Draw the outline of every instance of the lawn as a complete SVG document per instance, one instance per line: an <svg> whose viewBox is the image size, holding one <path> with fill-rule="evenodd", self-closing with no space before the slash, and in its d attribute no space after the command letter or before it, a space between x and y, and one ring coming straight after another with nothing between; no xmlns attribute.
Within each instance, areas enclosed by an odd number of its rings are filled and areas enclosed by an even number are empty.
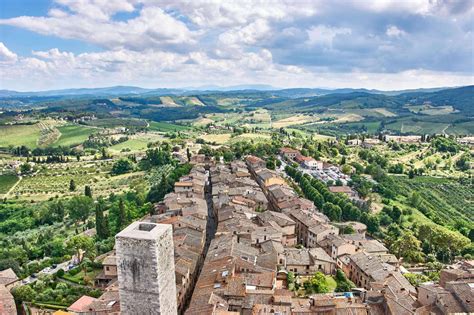
<svg viewBox="0 0 474 315"><path fill-rule="evenodd" d="M0 138L0 147L17 146L23 145L28 147L28 148L32 149L37 147L37 140L39 139L41 132L41 127L37 124L30 125L4 125L0 126L0 134L2 135Z"/></svg>
<svg viewBox="0 0 474 315"><path fill-rule="evenodd" d="M11 187L18 181L18 177L14 175L0 175L0 194L4 194L8 192Z"/></svg>
<svg viewBox="0 0 474 315"><path fill-rule="evenodd" d="M87 140L90 135L98 131L98 129L79 125L66 125L58 127L58 128L61 133L61 135L57 141L52 145L57 146L72 146L80 144L86 140Z"/></svg>
<svg viewBox="0 0 474 315"><path fill-rule="evenodd" d="M149 130L161 132L166 132L181 131L187 130L191 129L187 126L163 122L159 122L151 121L148 128Z"/></svg>

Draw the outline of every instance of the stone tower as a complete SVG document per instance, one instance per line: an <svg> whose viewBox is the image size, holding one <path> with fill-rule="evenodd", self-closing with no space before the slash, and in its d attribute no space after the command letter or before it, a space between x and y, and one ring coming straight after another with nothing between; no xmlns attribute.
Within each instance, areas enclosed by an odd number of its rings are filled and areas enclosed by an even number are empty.
<svg viewBox="0 0 474 315"><path fill-rule="evenodd" d="M177 298L176 294L173 237L171 225L142 222L134 222L116 235L116 250L121 314L125 315L138 314L142 315L155 314L177 314Z"/></svg>

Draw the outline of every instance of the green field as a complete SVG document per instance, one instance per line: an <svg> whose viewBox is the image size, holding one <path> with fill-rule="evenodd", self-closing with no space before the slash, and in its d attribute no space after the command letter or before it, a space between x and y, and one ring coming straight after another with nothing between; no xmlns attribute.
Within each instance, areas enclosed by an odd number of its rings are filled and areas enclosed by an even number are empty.
<svg viewBox="0 0 474 315"><path fill-rule="evenodd" d="M65 125L58 128L61 133L60 138L52 145L57 146L71 146L80 144L88 139L89 135L90 135L98 131L98 129L79 125Z"/></svg>
<svg viewBox="0 0 474 315"><path fill-rule="evenodd" d="M109 147L109 150L119 152L123 150L129 149L132 152L145 150L147 147L148 141L149 143L148 139L130 139L126 141Z"/></svg>
<svg viewBox="0 0 474 315"><path fill-rule="evenodd" d="M18 177L14 175L0 175L0 194L4 194L8 192L11 187L18 181Z"/></svg>
<svg viewBox="0 0 474 315"><path fill-rule="evenodd" d="M107 119L102 119L92 120L88 122L87 121L87 125L105 128L127 127L128 128L138 127L141 128L146 127L147 124L145 120L137 119L133 119L111 118L105 118Z"/></svg>
<svg viewBox="0 0 474 315"><path fill-rule="evenodd" d="M37 141L40 136L40 129L37 123L32 125L4 125L0 126L0 135L1 133L0 142L0 147L17 146L25 145L29 148L37 148Z"/></svg>
<svg viewBox="0 0 474 315"><path fill-rule="evenodd" d="M437 217L439 221L438 223L444 225L456 226L457 223L462 221L472 226L474 224L473 220L474 216L474 207L472 203L472 197L474 194L474 187L458 181L444 178L439 178L424 176L419 176L409 180L407 177L391 176L396 184L397 188L401 191L408 197L415 192L419 194L421 198L422 206L418 207L426 215L430 217Z"/></svg>
<svg viewBox="0 0 474 315"><path fill-rule="evenodd" d="M153 121L149 122L149 127L148 129L152 131L164 132L183 131L190 129L188 128L190 127L186 126L174 124L163 122L158 122Z"/></svg>

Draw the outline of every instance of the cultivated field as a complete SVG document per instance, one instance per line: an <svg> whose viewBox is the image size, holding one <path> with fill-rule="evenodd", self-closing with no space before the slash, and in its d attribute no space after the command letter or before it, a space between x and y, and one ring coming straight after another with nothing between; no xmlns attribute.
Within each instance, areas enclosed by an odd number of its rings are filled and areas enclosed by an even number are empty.
<svg viewBox="0 0 474 315"><path fill-rule="evenodd" d="M310 122L315 122L319 120L317 117L307 115L299 114L298 115L290 116L290 117L278 120L272 123L272 127L277 129L294 125L304 124Z"/></svg>
<svg viewBox="0 0 474 315"><path fill-rule="evenodd" d="M39 145L37 142L41 134L41 127L37 124L30 125L4 125L0 126L0 135L1 133L0 142L0 147L17 146L25 145L29 148L35 148Z"/></svg>
<svg viewBox="0 0 474 315"><path fill-rule="evenodd" d="M14 175L6 174L4 175L0 175L0 195L8 192L18 180L18 177Z"/></svg>
<svg viewBox="0 0 474 315"><path fill-rule="evenodd" d="M57 141L52 146L71 146L80 144L86 140L87 140L90 135L94 133L99 131L99 129L80 125L74 125L66 125L58 127L59 132L60 131L61 135Z"/></svg>

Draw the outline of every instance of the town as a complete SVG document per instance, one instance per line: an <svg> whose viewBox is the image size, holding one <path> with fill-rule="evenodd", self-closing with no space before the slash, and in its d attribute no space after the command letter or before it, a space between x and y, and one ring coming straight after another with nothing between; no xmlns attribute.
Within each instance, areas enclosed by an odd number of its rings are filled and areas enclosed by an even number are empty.
<svg viewBox="0 0 474 315"><path fill-rule="evenodd" d="M295 183L285 170L290 164L324 182L320 174L342 184L328 187L331 193L344 195L355 203L359 200L355 191L346 185L346 177L337 167L302 155L298 150L285 147L278 152L281 166L274 171L266 168L267 162L253 155L228 163L220 162L201 154L191 157L192 170L174 183L174 190L153 206L153 212L130 225L116 235L116 246L113 251L100 257L103 271L95 277L95 284L105 290L98 298L84 295L68 307L66 311L57 311L52 314L212 314L356 314L426 314L471 313L474 309L469 296L472 289L474 261L461 261L441 271L439 283L427 282L416 288L402 275L409 271L401 265L401 260L389 252L382 242L368 235L366 225L357 221L333 222L311 201L300 196L294 189ZM13 299L7 289L19 282L12 269L0 272L3 314L15 314Z"/></svg>

